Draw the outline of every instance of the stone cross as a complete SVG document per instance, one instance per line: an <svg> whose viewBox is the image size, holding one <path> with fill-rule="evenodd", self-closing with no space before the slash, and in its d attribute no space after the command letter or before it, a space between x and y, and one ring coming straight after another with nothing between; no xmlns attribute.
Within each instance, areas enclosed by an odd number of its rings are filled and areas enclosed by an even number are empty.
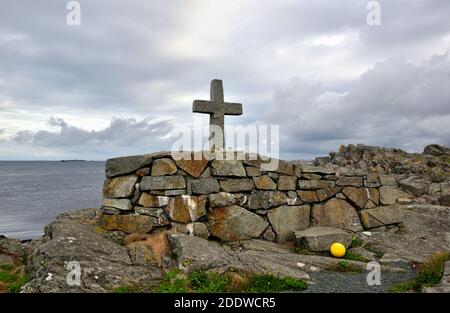
<svg viewBox="0 0 450 313"><path fill-rule="evenodd" d="M209 147L211 151L221 150L225 148L224 123L224 115L242 115L242 104L238 103L232 103L224 102L224 96L222 80L215 79L211 81L210 97L210 101L204 100L194 100L193 105L193 112L200 113L206 113L210 114L209 143Z"/></svg>

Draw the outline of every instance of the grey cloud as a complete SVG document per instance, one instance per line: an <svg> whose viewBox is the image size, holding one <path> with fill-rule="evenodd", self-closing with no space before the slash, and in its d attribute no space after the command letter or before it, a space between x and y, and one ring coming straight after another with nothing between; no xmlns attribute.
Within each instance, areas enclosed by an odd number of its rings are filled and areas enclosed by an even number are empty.
<svg viewBox="0 0 450 313"><path fill-rule="evenodd" d="M314 152L323 154L335 150L339 144L362 143L402 148L412 151L421 151L426 144L433 142L450 145L450 90L450 59L447 54L434 57L420 65L414 65L398 59L392 59L376 64L373 68L362 75L359 81L346 92L337 93L319 84L304 81L297 78L292 79L288 85L279 87L274 94L274 103L267 116L272 122L281 124L282 142L281 150L303 154Z"/></svg>

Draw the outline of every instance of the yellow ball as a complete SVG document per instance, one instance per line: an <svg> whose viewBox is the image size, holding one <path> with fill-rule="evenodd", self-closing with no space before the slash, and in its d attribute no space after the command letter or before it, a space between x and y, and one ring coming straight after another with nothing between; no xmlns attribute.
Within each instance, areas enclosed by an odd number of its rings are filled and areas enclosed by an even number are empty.
<svg viewBox="0 0 450 313"><path fill-rule="evenodd" d="M344 256L346 252L346 248L345 247L342 243L336 242L330 246L330 251L331 255L335 257L340 258Z"/></svg>

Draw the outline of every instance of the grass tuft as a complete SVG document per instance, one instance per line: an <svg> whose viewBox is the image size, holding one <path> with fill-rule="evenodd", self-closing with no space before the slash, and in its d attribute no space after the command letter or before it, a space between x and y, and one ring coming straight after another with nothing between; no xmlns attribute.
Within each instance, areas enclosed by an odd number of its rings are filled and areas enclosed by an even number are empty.
<svg viewBox="0 0 450 313"><path fill-rule="evenodd" d="M408 281L401 283L393 285L388 291L398 293L405 292L421 292L423 287L430 287L434 286L438 284L442 278L444 270L445 262L450 260L450 252L441 252L433 255L423 263L419 266L419 271L416 277Z"/></svg>

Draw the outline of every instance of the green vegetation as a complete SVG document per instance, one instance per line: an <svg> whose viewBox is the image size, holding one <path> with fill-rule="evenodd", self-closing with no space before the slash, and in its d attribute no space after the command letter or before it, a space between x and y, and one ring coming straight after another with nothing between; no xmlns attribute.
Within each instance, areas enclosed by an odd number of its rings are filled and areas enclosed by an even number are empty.
<svg viewBox="0 0 450 313"><path fill-rule="evenodd" d="M348 260L359 261L365 261L364 257L362 255L355 253L354 253L347 251L344 257L344 258Z"/></svg>
<svg viewBox="0 0 450 313"><path fill-rule="evenodd" d="M245 274L241 275L235 272L229 272L221 274L214 272L195 271L186 276L180 273L177 268L166 273L160 285L152 290L156 292L169 293L191 292L206 293L241 292L270 292L293 291L299 291L307 289L307 283L301 280L291 277L281 278L271 274Z"/></svg>
<svg viewBox="0 0 450 313"><path fill-rule="evenodd" d="M329 271L342 272L362 272L363 270L362 268L351 263L345 260L343 260L336 264L325 269Z"/></svg>
<svg viewBox="0 0 450 313"><path fill-rule="evenodd" d="M0 267L0 292L17 293L21 291L21 287L25 285L29 281L29 277L24 272L22 266L11 264L2 264Z"/></svg>
<svg viewBox="0 0 450 313"><path fill-rule="evenodd" d="M269 274L261 275L252 275L244 285L243 292L261 293L265 293L287 291L301 291L307 289L308 287L307 283L301 280L290 277L280 278L276 276Z"/></svg>
<svg viewBox="0 0 450 313"><path fill-rule="evenodd" d="M352 238L351 244L350 242L349 248L355 248L363 245L363 241L358 237L354 236Z"/></svg>
<svg viewBox="0 0 450 313"><path fill-rule="evenodd" d="M389 290L391 292L420 292L423 287L429 287L434 286L438 284L442 278L445 262L450 260L450 252L442 252L435 254L419 266L419 271L416 277L411 280L401 283L392 286Z"/></svg>
<svg viewBox="0 0 450 313"><path fill-rule="evenodd" d="M142 289L137 286L129 285L131 286L122 286L118 287L113 290L114 293L141 293L142 291Z"/></svg>

